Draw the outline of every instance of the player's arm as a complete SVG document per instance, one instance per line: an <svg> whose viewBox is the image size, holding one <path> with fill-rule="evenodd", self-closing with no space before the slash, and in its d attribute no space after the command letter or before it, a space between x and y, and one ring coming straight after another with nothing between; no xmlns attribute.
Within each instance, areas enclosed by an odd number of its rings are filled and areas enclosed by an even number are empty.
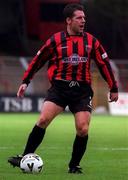
<svg viewBox="0 0 128 180"><path fill-rule="evenodd" d="M42 67L43 67L45 63L49 60L50 60L50 59L52 55L52 50L50 46L50 41L49 39L37 53L35 57L34 57L29 65L27 70L25 72L22 79L23 80L22 83L19 88L17 93L17 97L23 97L28 85L36 72Z"/></svg>
<svg viewBox="0 0 128 180"><path fill-rule="evenodd" d="M110 64L108 56L102 45L101 45L97 39L95 40L94 49L94 58L97 65L102 76L106 82L107 82L110 89L110 97L109 95L110 100L109 102L117 101L118 99L118 88L117 83L114 76L111 65Z"/></svg>
<svg viewBox="0 0 128 180"><path fill-rule="evenodd" d="M25 72L22 79L24 81L21 83L25 84L24 83L28 85L34 76L37 71L43 67L45 63L51 59L52 53L51 42L49 38L46 43L43 46L37 53L35 57L34 57L29 65L27 70Z"/></svg>

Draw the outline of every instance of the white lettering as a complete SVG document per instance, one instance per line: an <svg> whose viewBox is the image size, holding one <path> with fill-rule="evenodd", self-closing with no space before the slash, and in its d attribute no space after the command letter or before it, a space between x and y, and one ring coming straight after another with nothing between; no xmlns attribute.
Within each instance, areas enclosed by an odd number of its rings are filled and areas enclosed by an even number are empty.
<svg viewBox="0 0 128 180"><path fill-rule="evenodd" d="M22 101L22 111L24 112L28 112L32 110L32 100L29 98L24 98Z"/></svg>
<svg viewBox="0 0 128 180"><path fill-rule="evenodd" d="M24 112L28 112L32 110L32 100L29 98L21 99L23 100L11 97L5 97L1 99L2 102L4 107L3 108L4 111L7 112L11 111L14 112L22 111Z"/></svg>
<svg viewBox="0 0 128 180"><path fill-rule="evenodd" d="M9 111L10 110L9 106L10 107L9 103L10 105L10 99L8 98L2 98L1 102L2 100L4 104L4 111Z"/></svg>

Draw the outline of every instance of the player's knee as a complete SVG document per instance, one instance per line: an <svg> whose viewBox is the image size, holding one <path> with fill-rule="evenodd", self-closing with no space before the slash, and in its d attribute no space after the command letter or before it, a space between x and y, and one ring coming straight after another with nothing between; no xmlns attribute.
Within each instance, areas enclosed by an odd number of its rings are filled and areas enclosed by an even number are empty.
<svg viewBox="0 0 128 180"><path fill-rule="evenodd" d="M49 120L44 117L40 117L37 123L38 126L44 128L46 128L48 125L49 124Z"/></svg>
<svg viewBox="0 0 128 180"><path fill-rule="evenodd" d="M80 127L82 128L78 128L77 133L78 135L82 137L87 135L88 133L88 127Z"/></svg>

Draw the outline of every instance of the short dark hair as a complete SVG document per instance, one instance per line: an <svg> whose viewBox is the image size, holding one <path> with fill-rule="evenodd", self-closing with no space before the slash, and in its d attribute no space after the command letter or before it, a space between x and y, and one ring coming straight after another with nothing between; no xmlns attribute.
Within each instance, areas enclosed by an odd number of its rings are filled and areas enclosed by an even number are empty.
<svg viewBox="0 0 128 180"><path fill-rule="evenodd" d="M71 18L73 15L74 11L78 10L83 11L85 11L84 6L80 4L76 3L73 3L66 5L63 11L63 16L65 21L67 17Z"/></svg>

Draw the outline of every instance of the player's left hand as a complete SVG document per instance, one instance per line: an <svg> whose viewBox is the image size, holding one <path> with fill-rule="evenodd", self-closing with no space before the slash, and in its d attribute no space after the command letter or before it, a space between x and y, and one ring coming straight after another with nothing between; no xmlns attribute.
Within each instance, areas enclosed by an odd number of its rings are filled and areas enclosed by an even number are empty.
<svg viewBox="0 0 128 180"><path fill-rule="evenodd" d="M110 98L109 102L116 102L118 99L118 91L117 93L113 92L110 92L109 100Z"/></svg>

